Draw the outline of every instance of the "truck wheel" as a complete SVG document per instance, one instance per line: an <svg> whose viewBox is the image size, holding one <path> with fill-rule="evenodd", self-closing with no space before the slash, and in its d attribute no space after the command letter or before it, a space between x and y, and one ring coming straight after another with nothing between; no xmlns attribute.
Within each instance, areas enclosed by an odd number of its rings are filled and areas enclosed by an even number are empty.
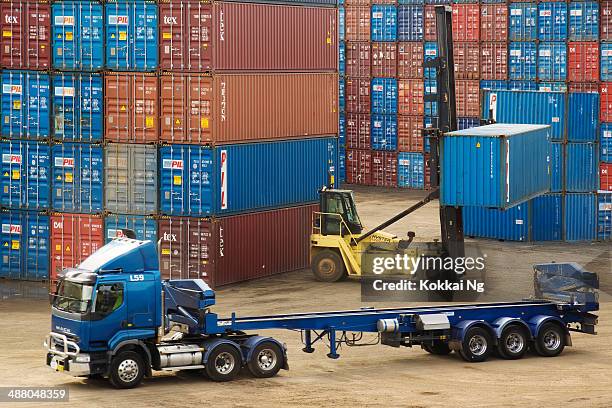
<svg viewBox="0 0 612 408"><path fill-rule="evenodd" d="M481 362L486 360L491 352L492 344L491 337L487 330L480 327L474 327L469 329L463 340L462 347L460 353L463 359L468 362Z"/></svg>
<svg viewBox="0 0 612 408"><path fill-rule="evenodd" d="M224 382L233 380L237 375L241 368L242 363L242 359L240 354L236 348L228 344L221 344L214 349L209 356L206 365L206 373L211 380L219 382Z"/></svg>
<svg viewBox="0 0 612 408"><path fill-rule="evenodd" d="M448 344L440 340L434 340L433 344L422 344L424 350L431 354L436 355L446 355L450 354L451 350L448 345Z"/></svg>
<svg viewBox="0 0 612 408"><path fill-rule="evenodd" d="M535 342L535 350L540 356L549 357L553 357L559 355L563 350L565 346L565 331L558 324L552 323L546 323L541 328Z"/></svg>
<svg viewBox="0 0 612 408"><path fill-rule="evenodd" d="M284 364L284 353L278 345L270 341L266 341L261 343L253 350L251 359L248 363L248 369L253 376L257 378L269 378L274 376L277 374Z"/></svg>
<svg viewBox="0 0 612 408"><path fill-rule="evenodd" d="M124 351L114 357L111 362L111 368L109 377L112 385L117 388L124 389L132 388L140 384L145 373L145 369L144 362L140 354L133 351Z"/></svg>
<svg viewBox="0 0 612 408"><path fill-rule="evenodd" d="M511 360L520 359L524 355L528 348L529 342L525 328L516 325L512 325L504 329L499 340L498 349L498 353L501 358Z"/></svg>
<svg viewBox="0 0 612 408"><path fill-rule="evenodd" d="M341 280L346 277L346 270L343 261L337 252L330 250L321 250L313 258L311 268L316 279L323 282L336 282Z"/></svg>

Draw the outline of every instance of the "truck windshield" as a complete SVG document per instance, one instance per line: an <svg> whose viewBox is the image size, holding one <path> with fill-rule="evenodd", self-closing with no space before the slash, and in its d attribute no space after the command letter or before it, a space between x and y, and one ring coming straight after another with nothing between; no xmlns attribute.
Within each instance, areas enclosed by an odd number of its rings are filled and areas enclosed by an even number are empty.
<svg viewBox="0 0 612 408"><path fill-rule="evenodd" d="M59 284L57 292L53 297L53 306L58 309L69 312L82 314L88 311L91 302L93 290L93 286L67 280L63 280Z"/></svg>

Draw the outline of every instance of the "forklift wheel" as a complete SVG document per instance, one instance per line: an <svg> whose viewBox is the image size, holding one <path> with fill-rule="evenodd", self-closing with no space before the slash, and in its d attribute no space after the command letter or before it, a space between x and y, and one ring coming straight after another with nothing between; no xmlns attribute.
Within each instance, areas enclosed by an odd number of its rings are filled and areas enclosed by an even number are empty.
<svg viewBox="0 0 612 408"><path fill-rule="evenodd" d="M323 282L336 282L346 278L346 272L344 264L341 258L337 252L330 250L322 250L313 257L311 268L316 279Z"/></svg>

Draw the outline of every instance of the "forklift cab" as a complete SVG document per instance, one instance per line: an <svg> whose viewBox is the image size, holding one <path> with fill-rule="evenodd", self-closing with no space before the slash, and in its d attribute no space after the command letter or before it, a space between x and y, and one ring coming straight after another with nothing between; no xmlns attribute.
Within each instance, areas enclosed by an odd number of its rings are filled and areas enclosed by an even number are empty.
<svg viewBox="0 0 612 408"><path fill-rule="evenodd" d="M323 189L320 193L320 206L321 210L320 225L322 235L339 235L343 236L348 232L354 235L361 234L363 227L356 210L353 192L349 190Z"/></svg>

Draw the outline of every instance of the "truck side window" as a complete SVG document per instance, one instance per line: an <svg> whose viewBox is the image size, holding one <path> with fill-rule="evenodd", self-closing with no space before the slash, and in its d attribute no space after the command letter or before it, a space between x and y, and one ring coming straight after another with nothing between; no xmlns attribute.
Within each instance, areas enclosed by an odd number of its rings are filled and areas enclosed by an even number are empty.
<svg viewBox="0 0 612 408"><path fill-rule="evenodd" d="M95 312L100 316L106 316L119 308L123 304L124 296L123 285L119 283L114 283L110 284L103 284L98 286L96 295Z"/></svg>

